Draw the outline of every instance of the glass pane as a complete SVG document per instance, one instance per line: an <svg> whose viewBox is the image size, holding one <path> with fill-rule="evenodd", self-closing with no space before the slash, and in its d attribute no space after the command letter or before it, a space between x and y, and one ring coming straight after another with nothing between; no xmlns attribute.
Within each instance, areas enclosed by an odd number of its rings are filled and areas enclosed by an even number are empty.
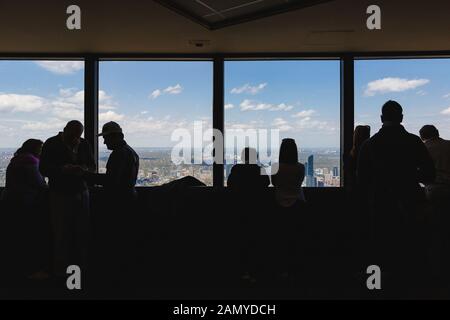
<svg viewBox="0 0 450 320"><path fill-rule="evenodd" d="M372 135L380 130L381 124L380 116L382 105L389 100L395 100L402 105L404 116L403 124L409 132L418 135L421 127L427 124L435 125L443 138L450 140L450 59L384 59L382 60L361 60L355 61L355 125L370 125Z"/></svg>
<svg viewBox="0 0 450 320"><path fill-rule="evenodd" d="M200 154L202 150L202 138L212 137L212 132L208 132L212 127L212 105L213 67L211 62L201 61L106 61L100 63L99 122L100 128L105 122L116 121L122 126L127 143L134 148L140 157L140 167L137 186L157 186L187 176L193 176L208 185L212 185L212 165L204 161L206 157L193 159L189 156L186 162L178 163L171 154L180 142L180 135L188 134L191 142L191 151L193 155L200 141ZM109 152L100 138L99 143L99 172L105 172ZM200 132L200 138L194 136Z"/></svg>
<svg viewBox="0 0 450 320"><path fill-rule="evenodd" d="M83 121L84 115L84 61L22 61L0 60L0 187L5 185L6 168L15 151L28 139L32 138L39 139L43 141L61 131L69 120L78 120Z"/></svg>
<svg viewBox="0 0 450 320"><path fill-rule="evenodd" d="M278 162L278 148L283 138L295 138L299 151L299 161L306 165L306 174L303 186L314 187L340 186L339 170L340 166L340 61L227 61L225 67L225 110L226 148L225 183L233 165L240 162L241 151L246 145L257 148L262 165L269 167L271 162ZM249 138L247 142L237 136L249 129L257 130L257 139ZM266 145L268 152L264 151L264 130L268 130L266 135L270 143Z"/></svg>

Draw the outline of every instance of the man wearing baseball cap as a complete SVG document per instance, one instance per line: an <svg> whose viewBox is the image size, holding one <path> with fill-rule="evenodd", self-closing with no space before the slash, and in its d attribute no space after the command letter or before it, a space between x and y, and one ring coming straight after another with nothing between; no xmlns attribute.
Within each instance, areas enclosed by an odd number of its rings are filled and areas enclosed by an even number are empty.
<svg viewBox="0 0 450 320"><path fill-rule="evenodd" d="M96 184L104 186L105 203L104 210L104 215L102 219L102 226L99 231L100 233L99 239L104 242L100 244L102 257L101 262L108 266L113 274L121 271L124 267L129 266L131 258L131 253L134 246L132 238L135 226L132 225L133 218L137 196L135 185L139 168L139 158L135 151L126 143L122 129L118 123L114 122L108 122L103 125L102 132L97 136L102 136L108 149L112 151L107 162L105 174L94 174L86 173L87 179Z"/></svg>
<svg viewBox="0 0 450 320"><path fill-rule="evenodd" d="M106 167L106 174L95 174L94 181L97 184L103 185L106 191L112 195L116 195L121 198L125 197L130 198L134 198L136 194L135 187L139 166L139 158L135 151L126 143L122 129L118 123L111 121L103 125L102 132L97 136L102 136L107 149L112 151L108 160Z"/></svg>

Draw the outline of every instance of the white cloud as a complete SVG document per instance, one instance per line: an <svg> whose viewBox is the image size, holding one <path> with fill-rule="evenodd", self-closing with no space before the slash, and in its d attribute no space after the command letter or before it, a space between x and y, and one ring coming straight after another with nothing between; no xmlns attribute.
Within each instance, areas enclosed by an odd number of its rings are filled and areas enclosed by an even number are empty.
<svg viewBox="0 0 450 320"><path fill-rule="evenodd" d="M293 106L291 105L287 105L283 103L276 105L269 108L269 111L289 111L293 109Z"/></svg>
<svg viewBox="0 0 450 320"><path fill-rule="evenodd" d="M99 100L99 109L102 110L112 110L116 109L116 103L114 102L112 97L106 94L107 93L103 90L99 90L98 98Z"/></svg>
<svg viewBox="0 0 450 320"><path fill-rule="evenodd" d="M231 123L226 125L226 130L243 130L252 129L256 129L256 127L255 126L251 124L241 123Z"/></svg>
<svg viewBox="0 0 450 320"><path fill-rule="evenodd" d="M416 88L425 85L431 81L427 79L415 79L411 80L400 78L396 78L388 77L382 79L376 80L368 83L365 92L364 91L365 96L373 96L378 93L381 94L389 92L400 92Z"/></svg>
<svg viewBox="0 0 450 320"><path fill-rule="evenodd" d="M176 86L170 86L164 89L157 89L152 92L149 96L149 99L155 99L165 94L170 94L174 95L179 94L183 91L183 87L179 84L174 85Z"/></svg>
<svg viewBox="0 0 450 320"><path fill-rule="evenodd" d="M256 103L250 100L246 99L240 104L240 106L242 111L253 110L265 110L270 108L271 106L270 104L258 103Z"/></svg>
<svg viewBox="0 0 450 320"><path fill-rule="evenodd" d="M232 104L225 104L224 109L225 107L225 110L234 108L234 105Z"/></svg>
<svg viewBox="0 0 450 320"><path fill-rule="evenodd" d="M249 85L251 84L246 84L242 86L237 88L233 88L230 92L232 94L240 94L245 93L253 95L255 95L262 91L267 85L267 83L261 83L261 84L254 86Z"/></svg>
<svg viewBox="0 0 450 320"><path fill-rule="evenodd" d="M46 107L46 101L44 98L34 95L10 94L0 94L0 111L13 112L32 112L42 110Z"/></svg>
<svg viewBox="0 0 450 320"><path fill-rule="evenodd" d="M52 73L65 75L66 74L72 74L84 68L84 62L82 61L39 61L34 63Z"/></svg>
<svg viewBox="0 0 450 320"><path fill-rule="evenodd" d="M450 93L443 95L443 98L450 98Z"/></svg>
<svg viewBox="0 0 450 320"><path fill-rule="evenodd" d="M450 115L450 107L446 109L442 111L441 110L441 114L446 115Z"/></svg>
<svg viewBox="0 0 450 320"><path fill-rule="evenodd" d="M155 99L161 95L162 94L161 90L157 89L158 90L155 90L151 93L149 97L153 99Z"/></svg>
<svg viewBox="0 0 450 320"><path fill-rule="evenodd" d="M332 132L336 131L336 128L334 127L326 121L321 121L313 119L310 117L304 117L297 121L295 125L295 129L300 130L312 130L325 131Z"/></svg>
<svg viewBox="0 0 450 320"><path fill-rule="evenodd" d="M262 110L277 111L289 111L293 109L293 106L282 103L277 105L256 102L251 100L246 99L240 104L241 110L242 111L258 111Z"/></svg>
<svg viewBox="0 0 450 320"><path fill-rule="evenodd" d="M178 84L174 86L170 86L165 89L164 90L165 93L172 94L179 94L181 93L183 89L181 85L179 84Z"/></svg>
<svg viewBox="0 0 450 320"><path fill-rule="evenodd" d="M291 116L294 118L303 118L312 116L315 112L315 110L310 109L308 110L303 110Z"/></svg>
<svg viewBox="0 0 450 320"><path fill-rule="evenodd" d="M99 122L103 123L111 121L120 121L125 118L123 114L118 114L113 111L110 110L99 114Z"/></svg>
<svg viewBox="0 0 450 320"><path fill-rule="evenodd" d="M282 118L275 118L273 122L272 121L272 126L276 127L278 129L283 132L292 130L293 128L294 127L290 126L288 122Z"/></svg>
<svg viewBox="0 0 450 320"><path fill-rule="evenodd" d="M62 121L59 119L54 118L52 119L48 119L51 120L46 122L36 121L30 121L21 126L21 129L25 130L36 131L50 131L50 130L54 131L62 129L65 126L66 122Z"/></svg>
<svg viewBox="0 0 450 320"><path fill-rule="evenodd" d="M40 112L39 119L43 119L43 115L48 115L47 119L43 120L24 120L20 128L26 130L41 131L61 129L68 120L83 120L84 116L84 90L77 91L75 88L61 88L58 96L42 97L34 95L12 94L0 94L0 112L10 112L8 113L22 112L33 113ZM107 95L105 91L99 90L99 102L101 110L109 110L99 114L100 121L119 121L125 117L110 110L116 108L116 104L111 97Z"/></svg>

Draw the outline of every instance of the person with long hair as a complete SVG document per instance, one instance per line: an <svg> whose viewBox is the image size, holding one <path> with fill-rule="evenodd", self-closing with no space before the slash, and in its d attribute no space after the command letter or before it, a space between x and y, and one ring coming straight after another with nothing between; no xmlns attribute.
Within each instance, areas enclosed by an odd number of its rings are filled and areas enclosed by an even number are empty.
<svg viewBox="0 0 450 320"><path fill-rule="evenodd" d="M305 176L305 168L303 164L299 163L298 158L298 151L296 143L294 139L287 138L282 140L279 155L279 163L278 163L272 165L271 176L272 183L275 188L276 199L279 205L283 207L291 207L299 201L305 201L303 190L301 186Z"/></svg>
<svg viewBox="0 0 450 320"><path fill-rule="evenodd" d="M42 141L35 139L28 139L15 153L8 166L6 174L6 183L3 197L5 201L15 201L24 205L32 205L41 191L47 187L46 183L39 171L39 161L43 143Z"/></svg>
<svg viewBox="0 0 450 320"><path fill-rule="evenodd" d="M15 265L10 269L11 273L21 276L27 276L33 279L45 279L49 276L47 272L49 251L49 223L45 208L47 185L39 170L40 157L43 144L42 140L28 139L23 144L14 154L7 168L5 189L2 198L7 208L6 225L7 241L6 255L10 258L4 260L13 261Z"/></svg>
<svg viewBox="0 0 450 320"><path fill-rule="evenodd" d="M364 142L370 138L370 133L371 129L370 126L364 125L359 125L355 127L353 137L353 146L347 159L348 163L348 174L347 179L348 179L345 183L347 188L353 190L356 185L356 171L358 160L359 153L362 146Z"/></svg>
<svg viewBox="0 0 450 320"><path fill-rule="evenodd" d="M307 213L302 210L305 200L302 185L305 175L305 166L299 162L298 155L298 149L294 139L287 138L282 140L279 153L279 163L273 164L271 168L271 180L275 190L276 210L277 214L272 216L267 231L268 239L266 240L267 246L277 253L272 262L270 267L275 273L276 278L281 276L281 281L287 281L290 276L290 272L294 270L297 262L298 254L304 236L303 227L307 224L305 219L307 215L300 213Z"/></svg>

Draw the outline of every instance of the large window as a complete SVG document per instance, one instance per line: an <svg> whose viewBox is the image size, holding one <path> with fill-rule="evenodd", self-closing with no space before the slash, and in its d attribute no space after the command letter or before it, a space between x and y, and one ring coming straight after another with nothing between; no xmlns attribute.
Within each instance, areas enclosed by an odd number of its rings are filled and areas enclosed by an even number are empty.
<svg viewBox="0 0 450 320"><path fill-rule="evenodd" d="M418 135L421 127L427 124L434 124L439 130L443 138L450 139L450 59L382 59L378 60L355 60L355 125L370 125L372 135L380 129L381 125L380 115L382 105L388 100L395 100L401 104L404 110L404 120L403 124L409 132Z"/></svg>
<svg viewBox="0 0 450 320"><path fill-rule="evenodd" d="M193 176L208 185L212 185L212 165L207 153L203 154L203 148L208 145L208 138L212 136L212 103L213 67L211 61L101 61L100 65L99 92L99 127L109 121L116 121L122 126L127 143L134 148L140 157L140 167L137 186L151 186L160 185L187 176ZM109 153L103 144L103 139L99 139L99 171L104 172ZM174 155L174 149L184 142L185 149Z"/></svg>
<svg viewBox="0 0 450 320"><path fill-rule="evenodd" d="M14 153L23 142L30 138L45 140L62 130L67 121L75 119L82 121L84 113L84 61L48 61L0 60L0 186L4 186L7 166Z"/></svg>
<svg viewBox="0 0 450 320"><path fill-rule="evenodd" d="M340 186L341 131L340 124L340 60L225 60L225 141L224 167L225 185L232 166L241 162L241 150L247 146L257 148L260 164L268 169L278 158L279 146L283 138L294 138L299 148L299 158L306 168L304 186L315 187ZM99 127L109 121L116 121L123 127L126 141L136 150L142 160L138 180L139 187L160 185L187 176L193 176L211 186L213 182L211 146L213 109L213 61L192 60L188 61L111 61L101 60L99 72ZM6 168L15 151L26 139L33 138L44 140L58 133L70 119L84 120L84 60L0 60L0 187L5 185ZM371 125L372 136L381 127L380 114L383 103L391 99L399 102L404 108L404 127L416 135L424 124L433 124L438 128L443 138L450 139L450 58L403 59L355 59L355 125ZM103 173L110 153L99 139L99 170Z"/></svg>
<svg viewBox="0 0 450 320"><path fill-rule="evenodd" d="M261 164L269 168L271 163L278 161L278 147L283 138L295 138L299 151L299 161L305 164L306 174L304 185L310 187L340 187L340 64L338 60L322 61L300 60L302 61L228 61L225 65L225 155L225 183L233 165L240 162L241 150L246 146L257 148ZM256 138L251 136L256 132Z"/></svg>

